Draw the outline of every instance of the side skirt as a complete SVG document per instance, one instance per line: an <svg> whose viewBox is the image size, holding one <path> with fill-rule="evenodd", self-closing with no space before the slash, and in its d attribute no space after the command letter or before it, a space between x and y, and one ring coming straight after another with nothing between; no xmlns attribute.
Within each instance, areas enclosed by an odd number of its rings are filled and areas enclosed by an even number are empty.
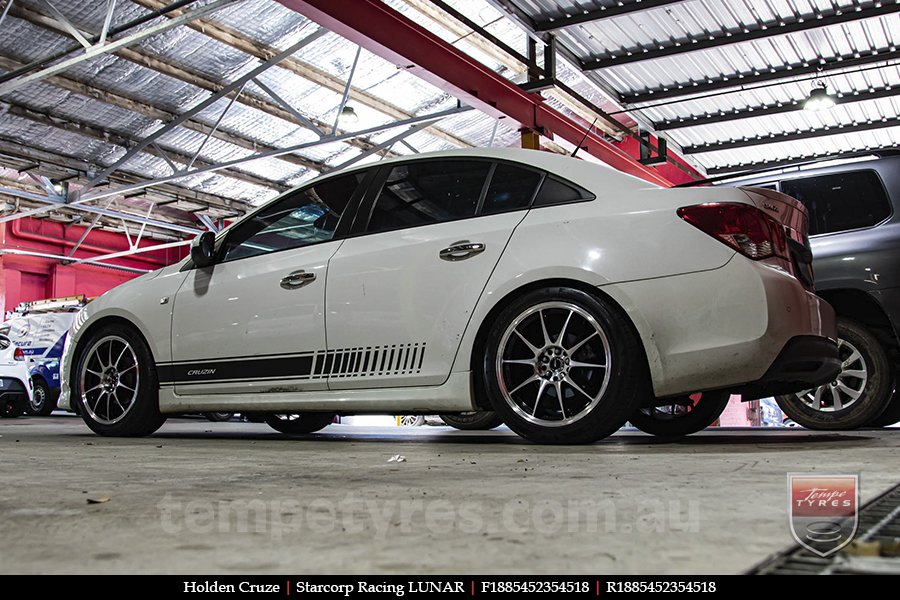
<svg viewBox="0 0 900 600"><path fill-rule="evenodd" d="M440 386L411 387L295 392L286 391L274 384L271 389L261 392L234 395L218 394L185 396L176 394L173 386L161 386L159 396L160 411L165 413L204 412L303 412L326 411L338 413L345 412L363 412L383 414L461 412L476 410L471 389L471 371L452 373L445 383Z"/></svg>

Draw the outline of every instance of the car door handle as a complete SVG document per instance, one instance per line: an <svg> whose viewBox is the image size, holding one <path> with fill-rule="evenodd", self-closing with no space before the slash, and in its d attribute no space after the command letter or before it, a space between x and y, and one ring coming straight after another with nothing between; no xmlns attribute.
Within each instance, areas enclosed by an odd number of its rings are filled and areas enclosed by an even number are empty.
<svg viewBox="0 0 900 600"><path fill-rule="evenodd" d="M302 270L298 270L291 273L281 279L280 284L281 287L288 290L297 289L313 282L316 278L315 273L306 272Z"/></svg>
<svg viewBox="0 0 900 600"><path fill-rule="evenodd" d="M462 240L452 244L448 247L443 249L439 252L439 257L444 260L451 261L460 261L474 256L483 252L486 248L485 244L476 242L471 242L468 240Z"/></svg>

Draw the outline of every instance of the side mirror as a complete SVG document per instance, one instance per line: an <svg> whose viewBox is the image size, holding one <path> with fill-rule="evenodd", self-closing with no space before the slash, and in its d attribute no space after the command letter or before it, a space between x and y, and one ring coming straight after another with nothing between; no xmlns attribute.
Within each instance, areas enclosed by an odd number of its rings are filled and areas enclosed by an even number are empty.
<svg viewBox="0 0 900 600"><path fill-rule="evenodd" d="M190 255L192 261L196 267L203 268L212 265L214 261L214 253L215 235L210 231L206 231L197 235L192 242Z"/></svg>

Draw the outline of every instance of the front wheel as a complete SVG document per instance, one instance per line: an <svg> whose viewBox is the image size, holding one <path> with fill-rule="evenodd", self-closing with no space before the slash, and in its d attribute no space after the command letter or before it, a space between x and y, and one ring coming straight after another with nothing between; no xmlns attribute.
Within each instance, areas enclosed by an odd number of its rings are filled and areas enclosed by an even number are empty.
<svg viewBox="0 0 900 600"><path fill-rule="evenodd" d="M629 420L635 427L647 433L662 437L676 437L689 435L702 430L711 425L719 418L726 407L730 398L730 394L726 392L705 392L671 399L671 404L640 409L633 414Z"/></svg>
<svg viewBox="0 0 900 600"><path fill-rule="evenodd" d="M333 422L335 415L332 413L296 413L292 414L270 414L265 417L265 422L274 429L282 433L290 435L309 434L320 430Z"/></svg>
<svg viewBox="0 0 900 600"><path fill-rule="evenodd" d="M132 437L149 435L159 429L166 419L159 411L159 389L156 371L152 356L144 340L131 328L115 324L100 327L82 342L72 377L72 397L88 427L99 435L117 437Z"/></svg>
<svg viewBox="0 0 900 600"><path fill-rule="evenodd" d="M33 379L33 389L32 398L27 404L25 409L27 414L37 416L49 416L56 407L56 402L51 392L49 387L42 378L37 377Z"/></svg>
<svg viewBox="0 0 900 600"><path fill-rule="evenodd" d="M503 423L502 419L493 411L474 411L464 413L444 414L438 416L445 424L460 430L476 431L480 430L484 431L493 429L499 426Z"/></svg>
<svg viewBox="0 0 900 600"><path fill-rule="evenodd" d="M842 369L833 382L794 394L776 396L776 400L783 412L797 423L809 429L820 430L850 430L863 426L877 419L887 408L893 389L893 375L886 352L879 342L867 328L851 320L838 319L838 349L842 364Z"/></svg>
<svg viewBox="0 0 900 600"><path fill-rule="evenodd" d="M497 316L487 335L485 352L480 374L491 405L507 426L518 434L534 442L548 444L577 444L590 443L608 436L620 428L639 406L640 399L649 393L649 378L640 342L626 318L608 302L580 290L562 287L555 287L528 292L514 301Z"/></svg>

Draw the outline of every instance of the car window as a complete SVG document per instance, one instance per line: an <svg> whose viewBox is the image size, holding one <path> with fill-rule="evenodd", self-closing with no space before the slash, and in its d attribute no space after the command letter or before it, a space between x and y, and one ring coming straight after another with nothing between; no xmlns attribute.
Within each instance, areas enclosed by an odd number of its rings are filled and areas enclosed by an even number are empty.
<svg viewBox="0 0 900 600"><path fill-rule="evenodd" d="M528 208L542 177L541 173L523 168L501 163L495 169L488 188L480 214L487 215Z"/></svg>
<svg viewBox="0 0 900 600"><path fill-rule="evenodd" d="M466 160L430 160L398 165L391 169L373 208L366 232L372 233L399 229L466 218L474 216L490 166L490 162Z"/></svg>
<svg viewBox="0 0 900 600"><path fill-rule="evenodd" d="M851 171L799 179L785 180L781 182L781 191L797 199L807 207L810 215L810 235L843 231L872 226L886 219L890 214L890 206L884 187L875 171Z"/></svg>
<svg viewBox="0 0 900 600"><path fill-rule="evenodd" d="M540 190L532 206L537 207L561 204L580 201L591 197L587 193L558 179L548 176L544 180Z"/></svg>
<svg viewBox="0 0 900 600"><path fill-rule="evenodd" d="M365 176L365 170L325 180L318 184L300 189L271 204L251 218L237 226L226 239L222 255L224 261L255 256L277 251L297 248L332 239L339 220L350 199Z"/></svg>

